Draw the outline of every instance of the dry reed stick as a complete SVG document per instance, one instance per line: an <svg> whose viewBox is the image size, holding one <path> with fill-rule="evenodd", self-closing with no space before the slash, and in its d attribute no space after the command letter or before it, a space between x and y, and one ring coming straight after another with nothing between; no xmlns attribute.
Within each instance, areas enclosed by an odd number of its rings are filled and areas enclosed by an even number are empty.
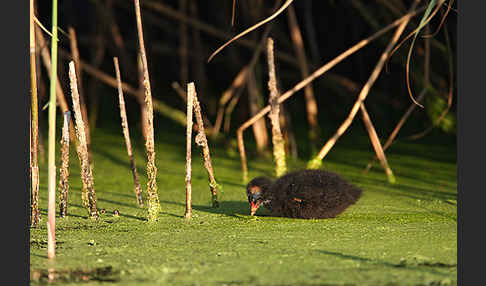
<svg viewBox="0 0 486 286"><path fill-rule="evenodd" d="M93 219L98 219L99 217L97 207L96 196L92 171L88 156L84 122L82 118L79 101L79 94L77 88L76 74L74 62L70 60L69 65L69 74L73 105L76 127L75 127L77 136L79 143L77 147L78 153L81 157L81 176L87 191L87 196L88 206L87 206L89 217Z"/></svg>
<svg viewBox="0 0 486 286"><path fill-rule="evenodd" d="M359 108L366 98L371 88L375 82L379 75L385 63L389 56L390 51L391 51L405 29L410 19L411 18L407 18L397 29L391 40L380 57L380 58L368 80L361 90L359 95L348 116L335 133L326 143L315 158L309 162L309 167L314 168L318 167L322 162L324 158L340 137L347 129L353 120ZM412 13L420 1L416 0L411 6L408 14Z"/></svg>
<svg viewBox="0 0 486 286"><path fill-rule="evenodd" d="M194 112L196 118L198 129L198 133L195 138L195 141L198 146L200 146L203 152L204 165L206 169L208 174L209 182L212 204L213 207L219 207L218 196L217 190L219 186L216 181L212 165L211 160L208 142L206 137L201 109L199 101L197 97L197 92L194 90L193 98Z"/></svg>
<svg viewBox="0 0 486 286"><path fill-rule="evenodd" d="M303 39L302 36L295 12L294 6L293 4L288 7L287 12L289 25L290 35L296 52L297 58L299 62L300 70L303 78L307 78L309 75L309 69L305 52ZM306 104L307 118L308 123L310 127L310 138L313 148L317 141L320 132L317 119L318 109L316 100L314 95L314 91L312 87L312 84L308 84L304 89L305 100Z"/></svg>
<svg viewBox="0 0 486 286"><path fill-rule="evenodd" d="M411 114L417 107L416 103L412 103L407 110L402 116L383 146L383 151L385 151L390 147L398 133L408 118ZM365 169L362 171L365 173L369 171L378 158L375 156L367 165ZM427 92L427 88L424 88L420 93L416 100L419 102L421 102Z"/></svg>
<svg viewBox="0 0 486 286"><path fill-rule="evenodd" d="M378 148L382 149L383 153L388 148L396 135L398 131L401 127L410 113L417 107L413 102L409 109L406 113L402 118L384 145L382 146L375 131L370 132L370 130L368 130L369 135L371 140L375 140ZM359 85L352 81L347 78L341 76L328 74L328 76L334 81L341 85L347 89L352 93L359 92L360 90ZM375 163L378 158L377 152L375 152L375 156L373 160L369 162L366 168L362 173L365 173L371 168L373 163ZM365 104L363 102L362 106L363 108L360 107L361 113L362 111L363 120L367 120L369 117L365 108ZM424 89L421 93L417 100L420 102L422 99L426 90ZM364 124L370 124L372 130L374 130L371 120L369 122Z"/></svg>
<svg viewBox="0 0 486 286"><path fill-rule="evenodd" d="M147 184L148 204L148 217L149 221L156 221L161 207L160 206L158 195L156 178L157 170L155 163L155 146L154 139L153 116L153 104L150 83L149 73L143 37L142 21L141 19L140 4L139 0L134 0L138 35L139 42L139 46L142 62L144 80L143 83L145 90L145 100L147 107L147 128L148 126L146 143L147 161L147 172L148 180Z"/></svg>
<svg viewBox="0 0 486 286"><path fill-rule="evenodd" d="M384 150L381 144L375 129L372 123L368 113L363 102L360 107L361 112L363 121L367 130L373 147L375 151L376 155L380 162L387 176L389 182L393 184L396 180L390 167L389 166Z"/></svg>
<svg viewBox="0 0 486 286"><path fill-rule="evenodd" d="M187 85L187 112L186 116L187 120L186 129L186 175L185 179L186 185L186 207L184 216L186 219L190 219L192 215L192 191L191 178L192 174L191 163L191 145L192 141L193 109L193 101L195 93L195 87L193 81Z"/></svg>
<svg viewBox="0 0 486 286"><path fill-rule="evenodd" d="M408 23L409 20L420 12L425 8L421 8L408 13L390 24L366 39L362 40L315 71L308 77L299 82L291 89L280 96L278 101L280 104L292 96L314 80L322 75L349 56L359 50L390 30L406 21ZM249 119L240 126L237 131L237 139L242 167L243 179L247 173L246 157L243 138L243 133L246 129L268 113L270 111L270 107L268 104L266 107L260 110L261 111Z"/></svg>
<svg viewBox="0 0 486 286"><path fill-rule="evenodd" d="M69 176L69 131L70 115L70 111L64 113L64 121L62 130L61 149L61 165L60 172L59 191L60 189L59 196L60 201L59 205L60 213L60 217L65 217L67 214L67 206L69 186L68 182Z"/></svg>
<svg viewBox="0 0 486 286"><path fill-rule="evenodd" d="M122 126L124 136L128 155L130 160L130 165L134 181L134 191L136 195L138 205L143 208L142 192L136 167L135 160L133 155L131 143L130 138L127 118L124 99L121 84L121 76L119 67L118 58L114 57L113 59L115 68L116 75L118 82L118 87L119 103Z"/></svg>
<svg viewBox="0 0 486 286"><path fill-rule="evenodd" d="M30 0L30 54L31 98L31 124L30 126L31 130L30 134L31 142L31 153L30 151L31 160L31 226L36 227L40 220L40 214L38 206L39 198L39 171L38 160L39 138L38 104L37 83L37 75L36 52L35 37L34 14L34 0Z"/></svg>
<svg viewBox="0 0 486 286"><path fill-rule="evenodd" d="M284 174L285 174L287 170L284 140L280 129L279 112L279 106L278 101L279 93L277 87L277 81L275 68L274 55L274 42L272 38L268 38L267 45L267 56L269 72L269 77L268 86L270 93L269 98L269 102L271 109L269 116L272 126L272 134L273 152L274 158L276 165L275 172L277 177L279 177Z"/></svg>
<svg viewBox="0 0 486 286"><path fill-rule="evenodd" d="M430 42L431 38L426 37L424 40L424 83L424 87L417 98L417 101L420 103L426 94L428 88L430 84ZM393 142L399 131L413 111L414 111L417 106L416 104L412 103L396 125L392 132L387 139L384 145L383 150L385 151ZM367 173L372 167L375 162L378 158L375 156L367 165L363 172L363 173ZM425 34L430 34L430 26L428 23L425 28Z"/></svg>
<svg viewBox="0 0 486 286"><path fill-rule="evenodd" d="M138 90L136 94L136 99L140 106L140 118L142 135L145 141L147 140L147 133L149 129L148 124L148 116L147 103L145 99L144 74L142 61L140 53L138 53L137 60L138 82Z"/></svg>
<svg viewBox="0 0 486 286"><path fill-rule="evenodd" d="M375 151L375 159L381 158L379 159L384 169L390 183L394 183L396 181L392 171L388 164L386 157L384 153L386 148L382 146L374 127L372 122L368 114L364 103L361 104L360 109L364 123L370 138L370 140ZM337 76L332 76L332 79L347 89L352 93L357 93L361 90L358 84L344 77L335 75Z"/></svg>
<svg viewBox="0 0 486 286"><path fill-rule="evenodd" d="M83 90L81 68L80 60L80 56L78 48L76 32L75 32L74 28L70 27L68 29L70 42L70 46L72 54L72 60L74 61L77 74L76 75L78 87L78 91L80 96L80 104L82 115L86 130L86 134L87 146L90 163L92 165L91 142L91 135L90 128L88 122L88 114L86 104L84 91Z"/></svg>

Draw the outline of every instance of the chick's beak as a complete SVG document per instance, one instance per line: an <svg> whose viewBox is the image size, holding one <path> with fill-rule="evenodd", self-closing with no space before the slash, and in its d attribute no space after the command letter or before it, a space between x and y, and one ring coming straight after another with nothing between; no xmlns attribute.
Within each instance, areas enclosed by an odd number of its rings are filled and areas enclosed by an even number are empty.
<svg viewBox="0 0 486 286"><path fill-rule="evenodd" d="M251 201L251 216L255 216L254 215L260 206L261 203L257 201L258 202Z"/></svg>

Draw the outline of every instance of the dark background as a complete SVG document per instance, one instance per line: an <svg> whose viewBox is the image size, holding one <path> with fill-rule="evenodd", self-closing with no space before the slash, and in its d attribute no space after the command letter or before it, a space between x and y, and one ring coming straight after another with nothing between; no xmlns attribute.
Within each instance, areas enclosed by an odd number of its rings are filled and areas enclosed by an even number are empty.
<svg viewBox="0 0 486 286"><path fill-rule="evenodd" d="M137 61L138 42L133 1L123 0L77 1L60 1L58 26L65 31L71 26L76 30L81 59L114 77L113 56L120 57L122 80L134 87L138 88ZM400 17L380 1L322 1L298 0L293 3L304 41L310 73L328 62L353 45ZM185 104L170 85L175 81L180 83L179 28L180 22L145 5L155 1L177 12L180 1L141 0L144 36L152 88L152 96L185 113ZM364 85L393 34L394 29L343 61L312 83L318 105L322 142L332 135L348 114L359 92L351 92L331 78L338 77L353 81L360 88ZM193 26L188 25L189 67L189 81L195 81L202 107L210 121L214 122L218 101L223 91L227 89L238 72L250 61L254 50L234 43L221 52L209 64L206 59L226 41L200 31L201 47L196 50L193 38ZM366 106L379 136L384 137L390 133L412 102L407 92L405 67L406 57L411 42L411 38L395 53L379 77L366 100ZM453 9L446 18L443 26L433 39L446 50L431 44L431 83L437 94L427 94L424 104L425 109L417 108L408 120L400 133L399 139L421 132L430 126L436 117L427 112L428 107L439 100L446 102L450 83L447 45L444 36L444 25L449 34L455 67L457 7L455 2ZM196 1L198 20L228 35L227 39L272 14L275 1L237 1L235 26L231 27L232 0L213 0L209 1ZM116 91L83 71L82 79L86 96L89 116L96 116L96 129L119 123L119 111L117 105ZM274 38L276 50L287 54L297 59L289 33L287 16L285 11L274 20L270 36ZM305 136L308 127L305 116L305 102L302 90L284 103L291 116L293 128ZM412 89L416 98L422 88L424 44L424 39L419 36L414 47L410 66ZM277 75L281 92L288 90L302 79L298 66L276 58ZM245 89L233 113L230 132L224 136L234 137L234 130L249 117L247 93ZM255 68L257 79L264 102L268 102L266 56L263 52ZM140 125L139 106L134 97L126 95L129 123ZM38 18L49 30L51 22L50 0L38 3ZM59 75L65 91L69 91L67 72L68 58L60 56L58 65ZM40 107L48 100L45 94L48 90L47 74L43 68L42 81L47 88L40 87ZM115 44L112 32L113 26L117 26L123 39L124 51L120 50ZM447 134L452 144L455 140L455 130L445 130L439 126L431 134ZM418 26L423 13L413 19L403 34L402 39ZM59 32L60 48L69 52L69 37ZM243 38L259 42L264 29L262 27ZM431 31L436 31L446 7L431 21ZM387 1L408 11L411 1ZM455 118L456 103L455 78L454 74L453 104L450 113ZM353 125L365 130L358 115ZM309 40L313 33L315 41L314 48ZM166 119L156 114L156 121ZM202 76L197 74L198 69L204 71Z"/></svg>

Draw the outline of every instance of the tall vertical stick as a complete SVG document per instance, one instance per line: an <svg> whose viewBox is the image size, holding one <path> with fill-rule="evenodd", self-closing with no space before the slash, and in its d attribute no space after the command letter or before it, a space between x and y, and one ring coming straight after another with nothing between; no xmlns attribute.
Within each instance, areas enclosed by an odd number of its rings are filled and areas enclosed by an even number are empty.
<svg viewBox="0 0 486 286"><path fill-rule="evenodd" d="M195 139L196 144L202 148L203 154L204 164L208 174L209 179L209 183L212 201L212 207L219 207L219 204L217 196L217 189L219 185L217 184L212 166L209 148L205 132L201 109L197 95L196 91L194 91L193 100L195 117L198 125L198 133Z"/></svg>
<svg viewBox="0 0 486 286"><path fill-rule="evenodd" d="M38 127L38 105L37 82L36 48L35 43L34 9L34 0L30 0L30 46L31 90L31 183L32 187L31 204L31 226L37 226L40 219L40 214L38 206L39 190L39 178L38 155L39 138Z"/></svg>
<svg viewBox="0 0 486 286"><path fill-rule="evenodd" d="M60 201L59 205L60 213L60 217L65 217L67 214L67 206L69 186L68 182L69 174L69 131L70 115L70 111L64 112L64 122L62 130L61 149L61 160L60 177L59 186L60 190L59 195Z"/></svg>
<svg viewBox="0 0 486 286"><path fill-rule="evenodd" d="M52 62L51 66L50 87L49 116L48 154L48 213L47 232L48 236L47 255L49 259L55 258L55 246L56 242L55 237L55 199L56 177L55 154L55 139L56 117L56 95L57 63L57 43L58 39L57 34L57 0L52 0L52 28L51 51Z"/></svg>
<svg viewBox="0 0 486 286"><path fill-rule="evenodd" d="M99 218L97 207L95 190L91 166L89 162L88 155L86 138L84 124L80 108L78 91L77 86L75 66L73 60L69 64L69 74L72 96L74 114L76 125L76 132L79 143L78 146L78 153L81 159L81 176L87 191L88 211L90 218L97 219Z"/></svg>
<svg viewBox="0 0 486 286"><path fill-rule="evenodd" d="M274 56L274 43L272 38L268 38L267 45L267 54L269 70L269 78L268 85L270 92L269 101L271 108L269 116L272 124L272 135L273 149L274 159L276 163L276 176L278 177L284 174L287 170L285 158L285 150L283 137L280 129L279 114L279 105L278 101L279 93L277 87L276 73L275 69Z"/></svg>
<svg viewBox="0 0 486 286"><path fill-rule="evenodd" d="M142 135L145 141L147 140L147 133L149 128L148 125L148 119L147 103L145 100L144 76L142 61L140 53L138 53L137 58L138 83L138 89L136 93L135 94L138 104L139 102L140 108L140 115L141 127Z"/></svg>
<svg viewBox="0 0 486 286"><path fill-rule="evenodd" d="M91 134L89 126L88 118L88 114L85 99L85 95L83 90L81 68L80 58L77 41L76 33L73 27L68 28L70 39L70 45L74 63L75 63L77 83L78 85L78 90L80 98L80 104L82 115L86 130L86 134L87 146L89 156L90 164L92 164L91 151Z"/></svg>
<svg viewBox="0 0 486 286"><path fill-rule="evenodd" d="M134 0L135 6L136 18L139 42L139 46L141 55L144 79L145 96L145 100L147 107L147 131L146 148L148 160L147 163L148 186L147 190L148 196L148 218L151 222L157 220L160 209L160 205L158 197L156 178L157 169L155 163L154 129L153 128L153 108L151 91L148 67L144 43L139 0Z"/></svg>
<svg viewBox="0 0 486 286"><path fill-rule="evenodd" d="M124 99L122 87L121 82L121 76L119 66L118 59L119 58L115 57L113 58L118 85L119 104L120 108L120 114L122 122L122 127L126 145L127 151L130 161L130 165L134 181L134 189L136 196L138 204L141 208L143 206L142 193L139 180L138 173L137 173L135 161L133 156L131 144L127 119Z"/></svg>
<svg viewBox="0 0 486 286"><path fill-rule="evenodd" d="M187 117L186 138L186 175L185 179L186 185L186 206L185 213L184 217L188 219L192 217L192 193L191 178L192 174L191 163L191 147L192 139L191 141L192 136L193 114L193 101L195 93L195 87L193 81L187 85L187 114L186 119Z"/></svg>

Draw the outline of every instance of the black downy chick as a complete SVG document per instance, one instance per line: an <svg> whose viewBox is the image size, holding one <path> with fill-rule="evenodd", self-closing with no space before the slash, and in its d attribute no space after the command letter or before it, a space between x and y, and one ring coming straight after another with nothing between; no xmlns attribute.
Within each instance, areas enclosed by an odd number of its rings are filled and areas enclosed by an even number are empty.
<svg viewBox="0 0 486 286"><path fill-rule="evenodd" d="M288 173L282 176L273 182L269 179L265 177L258 177L249 182L246 189L248 200L251 206L251 215L253 216L261 205L262 205L271 211L273 215L295 218L303 218L307 219L318 218L334 218L359 199L362 191L357 187L348 182L335 173L322 170L301 170Z"/></svg>

